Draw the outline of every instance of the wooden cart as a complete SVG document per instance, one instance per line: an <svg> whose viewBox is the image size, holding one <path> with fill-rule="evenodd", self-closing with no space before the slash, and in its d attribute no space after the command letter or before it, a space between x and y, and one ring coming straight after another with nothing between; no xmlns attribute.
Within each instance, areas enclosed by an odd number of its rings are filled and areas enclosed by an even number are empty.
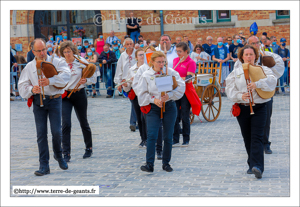
<svg viewBox="0 0 300 207"><path fill-rule="evenodd" d="M220 83L222 71L222 65L221 63L219 67L217 67L218 63L211 62L207 63L199 64L198 71L195 75L196 75L195 81L193 83L194 86L199 98L202 103L202 109L201 107L202 114L205 120L209 121L207 122L212 122L216 120L220 114L222 101L221 102ZM209 83L205 86L199 86L199 84L196 76L200 74L211 74L212 78L209 78ZM191 110L190 115L190 124L192 124L194 120L195 116Z"/></svg>

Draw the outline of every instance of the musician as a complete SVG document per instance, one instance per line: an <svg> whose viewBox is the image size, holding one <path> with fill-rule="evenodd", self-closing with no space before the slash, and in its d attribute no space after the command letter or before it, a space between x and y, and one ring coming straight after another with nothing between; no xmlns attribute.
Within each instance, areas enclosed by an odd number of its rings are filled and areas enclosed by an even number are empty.
<svg viewBox="0 0 300 207"><path fill-rule="evenodd" d="M142 74L150 68L148 64L147 63L147 59L144 58L144 62L145 62L137 71L134 77L132 84L132 88L138 97L139 91L137 86L138 84ZM162 159L162 122L161 125L159 129L158 138L157 137L156 147L157 159L160 160ZM148 46L144 49L145 55L148 53L152 53L156 51L154 47L151 45L149 46ZM146 117L146 113L145 115L142 111L142 124L145 130L147 137ZM145 142L138 145L141 147L145 147L147 146L147 142Z"/></svg>
<svg viewBox="0 0 300 207"><path fill-rule="evenodd" d="M165 111L163 114L163 139L164 141L162 167L164 171L170 172L173 170L169 163L171 159L172 143L172 136L174 128L176 117L176 106L174 100L178 100L182 97L185 90L185 85L183 80L182 80L177 72L170 68L168 68L168 75L175 76L178 86L173 90L168 92L163 96L161 98L161 93L159 93L155 83L155 77L161 75L163 71L162 70L165 63L166 57L162 52L158 51L152 54L151 59L149 65L151 68L142 74L142 76L138 84L139 91L139 95L138 101L140 106L142 107L142 111L145 112L147 119L147 142L146 165L141 166L141 170L148 172L153 172L154 168L155 150L155 145L161 121L161 109L163 105L163 102L165 102Z"/></svg>
<svg viewBox="0 0 300 207"><path fill-rule="evenodd" d="M137 62L135 58L135 50L133 47L133 40L130 38L126 38L123 44L125 48L125 52L122 53L117 63L117 66L115 74L114 81L117 85L118 84L125 81L128 74L129 69ZM135 131L137 129L136 128L135 124L136 120L133 107L132 105L131 110L130 127L131 131ZM121 85L117 88L119 92L122 92L122 87Z"/></svg>
<svg viewBox="0 0 300 207"><path fill-rule="evenodd" d="M83 159L91 157L92 153L92 134L87 118L87 99L85 89L85 84L90 85L95 84L96 80L96 74L95 72L91 78L82 78L82 70L86 66L82 64L74 57L74 54L78 54L77 48L71 41L67 41L62 43L60 47L60 52L68 65L68 68L71 74L71 78L68 84L64 89L67 93L67 97L79 82L80 86L71 94L70 98L65 97L62 101L62 135L63 133L62 144L64 158L68 163L71 158L71 117L73 106L78 119L79 120L84 139L85 145L85 152L83 156ZM77 55L76 57L80 59L83 62L88 64L88 62L83 58Z"/></svg>
<svg viewBox="0 0 300 207"><path fill-rule="evenodd" d="M142 120L142 114L138 101L137 97L133 89L132 88L132 81L133 81L138 70L140 68L145 65L144 64L144 51L141 47L135 51L135 55L137 62L136 64L135 64L129 69L128 74L126 80L130 79L131 81L122 85L123 86L123 90L128 93L128 97L130 100L133 106L137 118L139 129L141 140L141 144L140 142L139 147L146 147L147 143L147 135L145 125ZM145 67L148 68L150 67Z"/></svg>
<svg viewBox="0 0 300 207"><path fill-rule="evenodd" d="M227 85L225 89L228 98L232 101L238 103L241 110L240 114L237 119L240 126L246 149L248 156L247 162L249 166L247 173L252 175L254 173L256 178L261 178L264 171L264 162L263 143L264 129L267 118L267 110L266 103L271 99L264 99L260 98L254 89L259 88L264 91L273 91L276 86L277 80L270 68L263 66L262 67L267 77L259 80L259 81L250 83L246 86L246 82L243 69L242 64L235 64L233 70L226 79ZM245 47L241 48L238 54L239 61L242 63L249 63L253 65L256 63L259 57L258 50L254 47L250 45L246 45ZM252 90L253 100L256 106L253 106L254 115L250 115L249 101L250 97L248 90Z"/></svg>
<svg viewBox="0 0 300 207"><path fill-rule="evenodd" d="M164 52L165 50L165 44L166 46L167 55L168 67L173 68L173 60L178 57L178 53L177 55L176 50L175 44L171 44L171 37L169 35L165 34L163 34L160 38L160 45L154 49L156 49L156 51L160 51Z"/></svg>
<svg viewBox="0 0 300 207"><path fill-rule="evenodd" d="M186 95L184 94L181 99L176 100L177 112L177 117L174 128L173 139L173 145L174 147L179 146L180 127L179 123L181 119L182 121L182 130L183 140L182 147L186 147L189 145L190 137L190 122L189 117L191 106L191 105ZM185 42L181 42L176 45L176 51L178 55L178 58L173 59L173 66L176 66L178 62L179 63L178 65L175 70L179 73L180 77L184 80L187 75L191 75L195 77L196 65L195 61L190 58L189 55L189 50L190 48L188 46ZM191 80L187 82L190 84ZM182 59L182 60L179 64L180 59Z"/></svg>
<svg viewBox="0 0 300 207"><path fill-rule="evenodd" d="M59 74L55 75L51 78L42 78L38 80L36 64L38 60L45 60L49 62L51 61L51 57L47 55L47 51L45 41L42 39L38 38L33 41L33 54L35 55L35 59L27 64L21 74L18 85L21 97L28 99L33 95L33 110L37 133L37 140L39 152L39 160L40 164L39 169L33 173L38 176L42 176L50 173L49 162L49 152L47 136L47 117L49 117L52 136L52 140L54 155L55 159L58 161L60 168L64 170L68 169L68 165L62 157L61 140L62 135L61 126L61 108L62 102L61 95L64 91L61 89L56 89L53 85L60 87L64 87L69 82L71 74L65 61L60 59L54 58L52 62ZM43 100L43 107L40 106L41 99L40 101L41 86L44 87L45 100Z"/></svg>
<svg viewBox="0 0 300 207"><path fill-rule="evenodd" d="M264 146L264 150L266 154L272 154L272 150L270 148L271 143L269 140L272 111L273 101L273 96L270 101L266 103L267 107L267 122L264 131L264 141L263 139ZM281 57L278 55L274 53L265 51L265 55L273 57L273 58L275 62L276 63L274 67L270 68L277 79L278 79L283 75L284 71L284 63ZM252 46L259 50L259 49L261 45L257 36L252 36L248 39L247 43ZM260 53L259 57L256 63L256 64L260 65L264 65L262 63L262 57ZM238 59L234 66L241 67L238 65L242 65L242 64Z"/></svg>

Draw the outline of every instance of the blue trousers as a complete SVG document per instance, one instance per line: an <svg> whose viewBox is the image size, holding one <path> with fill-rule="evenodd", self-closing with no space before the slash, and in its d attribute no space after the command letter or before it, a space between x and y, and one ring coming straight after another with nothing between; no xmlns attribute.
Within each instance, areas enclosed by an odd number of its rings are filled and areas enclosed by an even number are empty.
<svg viewBox="0 0 300 207"><path fill-rule="evenodd" d="M287 81L288 73L288 66L286 66L284 72L284 73L280 78L280 85L283 86L284 83L287 83L288 85L288 79ZM284 92L284 88L285 87L281 87L282 92Z"/></svg>
<svg viewBox="0 0 300 207"><path fill-rule="evenodd" d="M130 121L130 125L136 126L137 119L133 104L132 103L131 101L131 110Z"/></svg>
<svg viewBox="0 0 300 207"><path fill-rule="evenodd" d="M271 142L269 140L270 131L271 119L272 114L273 100L273 96L270 101L266 102L267 113L267 117L266 124L264 130L264 137L263 142L264 146L270 146L271 144Z"/></svg>
<svg viewBox="0 0 300 207"><path fill-rule="evenodd" d="M263 173L264 169L264 146L263 144L264 130L267 118L267 109L266 102L262 104L257 104L253 106L253 110L255 114L250 115L250 107L248 106L239 105L241 109L241 112L237 119L241 129L241 131L244 141L245 146L248 156L247 162L250 169L255 166L259 168Z"/></svg>
<svg viewBox="0 0 300 207"><path fill-rule="evenodd" d="M174 128L175 120L176 120L177 112L176 106L174 101L168 101L165 105L165 112L163 113L163 117L162 121L163 125L163 139L164 143L163 150L163 156L162 163L165 164L169 164L170 160L171 160L172 144L172 140ZM155 144L156 144L160 126L161 124L161 117L160 119L161 112L161 108L160 108L154 104L151 104L151 108L150 112L146 115L147 117L147 145L146 162L154 165L155 155Z"/></svg>
<svg viewBox="0 0 300 207"><path fill-rule="evenodd" d="M115 87L115 83L113 81L115 75L115 71L112 67L112 66L107 65L109 64L105 64L102 66L103 70L103 79L104 77L103 81L105 81L106 88L112 87L110 88L112 89L107 90L107 95L109 95L113 96L114 90L111 90Z"/></svg>
<svg viewBox="0 0 300 207"><path fill-rule="evenodd" d="M130 37L134 42L135 43L139 42L138 41L138 36L140 35L139 31L135 31L130 33Z"/></svg>
<svg viewBox="0 0 300 207"><path fill-rule="evenodd" d="M35 120L37 135L37 140L39 152L39 157L40 167L49 168L49 152L47 132L47 118L49 115L50 126L51 130L52 138L53 151L57 158L61 158L62 156L61 142L62 138L61 124L62 108L62 101L61 97L54 99L50 99L49 96L44 96L47 98L43 102L44 107L40 107L40 96L35 94L33 104L33 111Z"/></svg>

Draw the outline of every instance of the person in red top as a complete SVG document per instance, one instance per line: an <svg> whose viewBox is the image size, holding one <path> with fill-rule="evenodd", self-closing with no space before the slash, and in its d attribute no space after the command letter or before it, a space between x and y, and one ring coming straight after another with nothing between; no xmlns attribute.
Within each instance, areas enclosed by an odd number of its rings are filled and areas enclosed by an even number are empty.
<svg viewBox="0 0 300 207"><path fill-rule="evenodd" d="M94 46L96 50L97 53L100 54L101 54L103 50L103 46L105 45L105 41L104 41L102 33L98 33L98 37L99 38L95 39Z"/></svg>
<svg viewBox="0 0 300 207"><path fill-rule="evenodd" d="M177 118L175 124L173 136L173 147L178 146L179 146L180 127L179 124L180 120L182 120L182 126L183 142L182 146L188 146L190 139L190 125L189 116L191 105L187 97L185 91L185 93L182 98L176 101L177 111ZM176 50L178 57L173 60L173 64L174 70L176 70L179 74L182 79L185 80L187 75L191 75L194 76L195 74L196 69L196 65L195 61L190 58L189 55L189 49L188 45L184 42L181 42L176 45ZM186 83L191 83L191 80Z"/></svg>

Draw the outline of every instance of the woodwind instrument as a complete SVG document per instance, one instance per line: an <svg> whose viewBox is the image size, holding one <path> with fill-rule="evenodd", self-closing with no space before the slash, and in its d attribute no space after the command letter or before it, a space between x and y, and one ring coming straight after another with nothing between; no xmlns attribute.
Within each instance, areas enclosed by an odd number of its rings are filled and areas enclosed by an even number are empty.
<svg viewBox="0 0 300 207"><path fill-rule="evenodd" d="M168 66L167 53L166 46L166 42L164 42L164 53L166 57L166 75L168 75ZM163 112L165 112L165 102L163 102L163 105L161 109L161 120L163 117ZM165 95L165 92L161 92L161 97ZM164 68L160 69L163 70L163 69Z"/></svg>
<svg viewBox="0 0 300 207"><path fill-rule="evenodd" d="M244 74L246 82L247 87L249 83L250 83L249 70L249 63L244 63L243 66ZM250 114L252 115L254 114L253 109L252 105L253 106L255 106L253 99L252 91L249 89L248 88L248 92L250 96L249 102L250 108Z"/></svg>
<svg viewBox="0 0 300 207"><path fill-rule="evenodd" d="M43 100L41 92L40 95L40 107L41 107L45 106L43 104ZM38 79L39 81L41 78L41 69L37 69ZM42 88L43 88L43 87L42 86Z"/></svg>

